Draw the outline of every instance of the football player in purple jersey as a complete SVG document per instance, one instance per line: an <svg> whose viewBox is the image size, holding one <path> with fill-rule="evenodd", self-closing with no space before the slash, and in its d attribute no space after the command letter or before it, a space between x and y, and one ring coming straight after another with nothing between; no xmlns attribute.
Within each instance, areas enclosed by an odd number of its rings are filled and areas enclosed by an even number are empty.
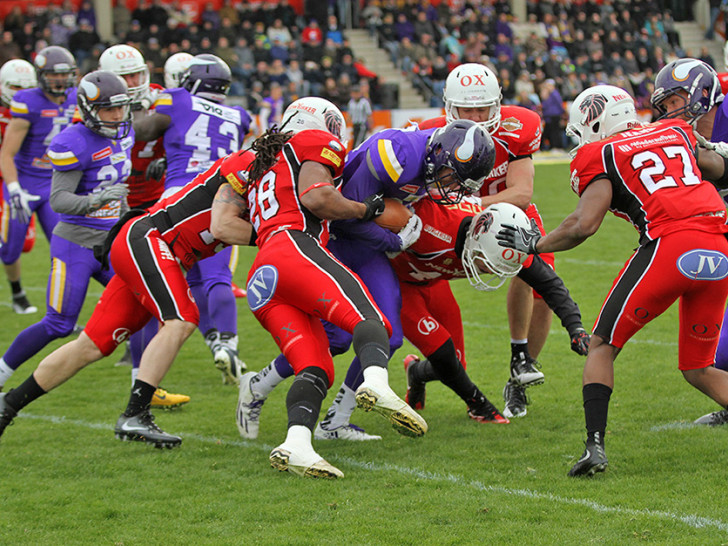
<svg viewBox="0 0 728 546"><path fill-rule="evenodd" d="M343 176L342 194L349 199L360 201L375 193L410 204L426 196L440 203L457 203L466 195L478 191L493 165L495 152L491 136L473 121L460 120L444 128L419 131L396 129L383 130L372 136L348 155ZM418 240L422 227L422 220L414 214L406 226L397 234L370 222L337 221L331 224L332 237L327 247L338 259L358 274L391 324L393 333L390 339L390 356L403 344L403 335L400 317L401 298L398 279L387 256L403 251ZM368 434L348 422L357 403L358 391L364 389L360 363L355 357L333 404L315 430L315 439L373 440L381 437ZM263 400L276 384L292 373L284 357L280 356L258 374L245 374L241 382L237 418L240 432L258 429L246 425L251 420L257 420ZM333 355L345 353L351 344L351 335L325 322ZM472 401L473 407L488 401L484 399Z"/></svg>
<svg viewBox="0 0 728 546"><path fill-rule="evenodd" d="M51 140L71 122L75 111L77 70L75 59L68 50L58 46L49 46L38 52L34 61L40 87L17 92L11 103L11 120L7 127L0 151L0 168L4 180L5 218L1 231L0 258L5 266L12 292L14 311L23 314L37 311L29 302L21 285L19 261L31 216L35 212L48 240L58 220L58 216L48 203L51 186L52 167L46 152Z"/></svg>
<svg viewBox="0 0 728 546"><path fill-rule="evenodd" d="M202 54L194 56L180 81L181 87L167 90L159 96L154 106L155 114L135 119L134 125L138 140L147 141L163 137L166 159L165 197L173 194L220 158L239 150L251 123L251 117L242 107L223 105L231 82L231 71L223 60L212 54ZM200 309L199 328L212 352L215 365L221 372L224 384L238 384L241 370L246 366L238 357L237 308L231 286L232 274L229 265L232 249L228 248L198 263L188 273L187 280Z"/></svg>
<svg viewBox="0 0 728 546"><path fill-rule="evenodd" d="M0 360L0 389L18 367L54 340L69 335L73 330L84 302L89 282L92 277L105 286L113 275L113 271L104 269L94 255L94 246L102 245L110 228L117 222L126 204L127 186L124 182L131 172L130 156L135 137L131 131L130 99L126 83L117 75L106 71L95 71L81 79L78 91L78 106L83 122L68 126L51 140L47 153L52 169L52 186L49 192L49 204L59 216L50 241L51 268L47 291L47 311L42 320L24 330L18 335Z"/></svg>

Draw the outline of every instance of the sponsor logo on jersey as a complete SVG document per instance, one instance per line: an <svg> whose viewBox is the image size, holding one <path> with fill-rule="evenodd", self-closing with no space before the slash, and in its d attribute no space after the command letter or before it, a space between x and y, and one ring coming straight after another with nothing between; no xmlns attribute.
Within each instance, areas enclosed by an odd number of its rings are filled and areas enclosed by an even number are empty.
<svg viewBox="0 0 728 546"><path fill-rule="evenodd" d="M415 194L423 188L419 185L415 184L407 184L400 187L399 186L399 190L409 194Z"/></svg>
<svg viewBox="0 0 728 546"><path fill-rule="evenodd" d="M132 137L130 136L126 136L121 142L121 148L122 150L126 150L130 148L134 145L134 141ZM157 141L153 141L152 144L153 146L153 143Z"/></svg>
<svg viewBox="0 0 728 546"><path fill-rule="evenodd" d="M498 166L494 168L488 176L489 179L492 179L504 176L507 174L508 168L508 162L502 162Z"/></svg>
<svg viewBox="0 0 728 546"><path fill-rule="evenodd" d="M522 129L523 125L521 121L514 117L510 117L501 121L501 126L505 131L512 132L518 131Z"/></svg>
<svg viewBox="0 0 728 546"><path fill-rule="evenodd" d="M232 108L214 103L201 98L192 96L192 110L195 111L204 113L228 121L230 121L238 125L242 123L240 111Z"/></svg>
<svg viewBox="0 0 728 546"><path fill-rule="evenodd" d="M251 278L247 285L247 301L252 312L256 311L268 303L274 295L277 286L278 276L278 271L274 266L264 265L257 269Z"/></svg>
<svg viewBox="0 0 728 546"><path fill-rule="evenodd" d="M59 115L59 111L56 109L45 109L40 112L41 117L53 118Z"/></svg>
<svg viewBox="0 0 728 546"><path fill-rule="evenodd" d="M715 281L725 279L728 275L728 258L722 253L717 251L705 249L694 249L683 254L678 258L677 263L678 269L685 277L696 280L708 280Z"/></svg>
<svg viewBox="0 0 728 546"><path fill-rule="evenodd" d="M93 154L92 155L92 160L94 161L98 161L110 156L112 153L111 147L107 147Z"/></svg>
<svg viewBox="0 0 728 546"><path fill-rule="evenodd" d="M452 237L446 233L436 229L429 225L425 225L423 229L426 233L428 233L434 237L443 241L448 242L448 243L452 241Z"/></svg>
<svg viewBox="0 0 728 546"><path fill-rule="evenodd" d="M156 238L161 258L166 260L175 261L175 259L170 250L166 242L161 239L157 239Z"/></svg>
<svg viewBox="0 0 728 546"><path fill-rule="evenodd" d="M576 170L572 170L571 173L570 180L571 188L574 192L575 193L579 194L579 192L580 180Z"/></svg>
<svg viewBox="0 0 728 546"><path fill-rule="evenodd" d="M117 163L126 161L128 157L126 153L124 152L119 152L112 155L110 160L111 164L115 164Z"/></svg>
<svg viewBox="0 0 728 546"><path fill-rule="evenodd" d="M424 335L428 335L436 331L439 327L439 323L431 316L427 316L420 319L417 326L419 332Z"/></svg>
<svg viewBox="0 0 728 546"><path fill-rule="evenodd" d="M341 164L341 158L333 151L327 148L323 148L321 152L321 157L326 159L332 163L338 168Z"/></svg>

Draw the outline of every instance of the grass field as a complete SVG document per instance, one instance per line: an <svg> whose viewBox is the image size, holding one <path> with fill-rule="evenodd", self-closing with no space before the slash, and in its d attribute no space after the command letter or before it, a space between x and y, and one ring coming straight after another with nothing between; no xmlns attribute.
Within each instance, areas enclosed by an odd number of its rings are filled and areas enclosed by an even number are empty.
<svg viewBox="0 0 728 546"><path fill-rule="evenodd" d="M22 412L0 441L0 544L402 544L728 544L726 430L691 426L691 420L718 407L683 381L677 367L677 309L675 305L628 344L618 359L606 443L610 465L607 472L592 479L570 479L565 474L583 451L584 422L581 401L582 358L569 350L568 337L556 320L548 342L540 357L547 382L530 390L529 415L504 426L479 424L467 418L464 404L442 385L429 384L425 416L431 429L421 440L398 436L379 416L355 412L353 422L384 437L379 443L317 443L316 450L347 475L336 482L307 480L271 470L267 453L285 437L285 384L265 402L258 441L242 441L233 420L238 390L224 386L199 333L188 342L163 384L168 390L191 395L191 404L175 412L158 412L157 422L166 430L184 436L182 448L165 452L139 443L121 443L111 431L128 398L129 368L113 366L121 351L87 369ZM505 309L505 289L489 294L475 293L464 280L453 285L463 310L470 375L502 410L501 390L508 375L509 343ZM580 306L586 327L590 328L611 282L637 242L636 232L625 222L609 216L594 239L557 257L557 268ZM576 206L565 165L538 166L535 199L550 230ZM240 300L240 353L251 369L259 370L277 354L277 348ZM23 257L24 281L33 303L43 302L48 265L48 246L41 237L34 252ZM0 348L3 352L19 330L41 317L13 315L7 303L9 288L0 286L2 322ZM391 384L402 396L406 387L401 358L414 349L407 343L390 361ZM19 370L6 386L15 387L30 373L50 347ZM253 251L244 248L235 280L243 284ZM85 322L102 289L94 284L80 322ZM337 357L337 388L351 356ZM336 392L333 388L323 410Z"/></svg>

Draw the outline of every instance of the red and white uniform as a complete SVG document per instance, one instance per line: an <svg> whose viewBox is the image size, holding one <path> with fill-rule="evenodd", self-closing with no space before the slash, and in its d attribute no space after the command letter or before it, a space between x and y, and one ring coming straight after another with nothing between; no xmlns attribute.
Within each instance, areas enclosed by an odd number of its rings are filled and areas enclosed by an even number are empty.
<svg viewBox="0 0 728 546"><path fill-rule="evenodd" d="M147 168L152 161L164 156L164 149L163 138L147 142L137 141L133 146L131 155L132 167L131 173L126 182L129 188L127 199L130 208L146 208L160 199L164 189L164 179L157 181L147 179L145 174ZM160 85L152 83L149 87L156 92L165 89Z"/></svg>
<svg viewBox="0 0 728 546"><path fill-rule="evenodd" d="M324 319L350 333L359 322L365 319L375 319L384 323L390 336L391 327L358 276L338 261L325 247L329 235L328 222L315 216L302 205L298 189L298 175L304 162L313 161L329 167L335 179L342 175L346 150L342 143L326 131L307 130L296 134L284 145L275 164L249 188L248 201L251 220L257 232L259 251L248 276L247 295L249 306L260 323L269 331L296 373L309 366L318 366L327 373L330 387L334 378L333 360L329 351L329 343L320 319Z"/></svg>
<svg viewBox="0 0 728 546"><path fill-rule="evenodd" d="M662 120L637 129L620 133L608 139L582 146L571 164L571 187L580 196L595 179L607 177L611 183L613 194L610 209L614 214L631 222L640 233L640 246L630 258L616 279L602 307L593 331L609 343L620 348L641 328L668 308L676 299L680 300L679 366L681 370L704 368L713 364L728 291L728 247L725 205L713 185L702 180L694 155L696 144L691 127L682 120Z"/></svg>
<svg viewBox="0 0 728 546"><path fill-rule="evenodd" d="M723 73L718 73L718 78L721 86L721 90L724 95L728 95L728 72L721 72Z"/></svg>
<svg viewBox="0 0 728 546"><path fill-rule="evenodd" d="M115 274L107 286L84 331L105 355L109 354L131 334L137 331L153 317L161 321L177 319L198 324L199 312L186 282L183 269L187 270L198 261L211 256L226 246L210 234L211 208L215 194L223 183L238 180L238 189L244 188L247 170L254 156L252 152L245 150L220 159L209 169L197 177L178 192L154 205L147 213L127 222L120 230L111 247L110 258Z"/></svg>

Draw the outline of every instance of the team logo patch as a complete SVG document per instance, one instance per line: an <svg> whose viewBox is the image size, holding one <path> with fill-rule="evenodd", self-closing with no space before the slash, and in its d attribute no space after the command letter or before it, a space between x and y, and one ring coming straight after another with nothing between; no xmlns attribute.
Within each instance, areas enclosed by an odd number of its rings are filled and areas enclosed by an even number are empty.
<svg viewBox="0 0 728 546"><path fill-rule="evenodd" d="M118 344L120 344L127 340L130 334L130 330L126 328L117 328L112 334L112 339Z"/></svg>
<svg viewBox="0 0 728 546"><path fill-rule="evenodd" d="M276 268L268 264L257 269L251 278L247 285L247 300L251 311L256 311L268 303L274 295L277 286L278 276L278 272Z"/></svg>
<svg viewBox="0 0 728 546"><path fill-rule="evenodd" d="M514 117L510 117L501 121L501 127L505 130L509 132L513 132L518 131L524 127L521 121Z"/></svg>
<svg viewBox="0 0 728 546"><path fill-rule="evenodd" d="M439 327L439 323L431 316L427 316L420 319L417 326L419 332L423 335L428 335L436 331Z"/></svg>
<svg viewBox="0 0 728 546"><path fill-rule="evenodd" d="M683 254L678 258L677 263L678 270L687 278L697 280L710 280L715 281L725 279L728 275L728 257L717 251L705 249L694 249Z"/></svg>
<svg viewBox="0 0 728 546"><path fill-rule="evenodd" d="M588 125L595 121L604 111L607 103L607 98L602 94L596 94L587 96L579 105L579 111L583 113L585 117L582 123Z"/></svg>

